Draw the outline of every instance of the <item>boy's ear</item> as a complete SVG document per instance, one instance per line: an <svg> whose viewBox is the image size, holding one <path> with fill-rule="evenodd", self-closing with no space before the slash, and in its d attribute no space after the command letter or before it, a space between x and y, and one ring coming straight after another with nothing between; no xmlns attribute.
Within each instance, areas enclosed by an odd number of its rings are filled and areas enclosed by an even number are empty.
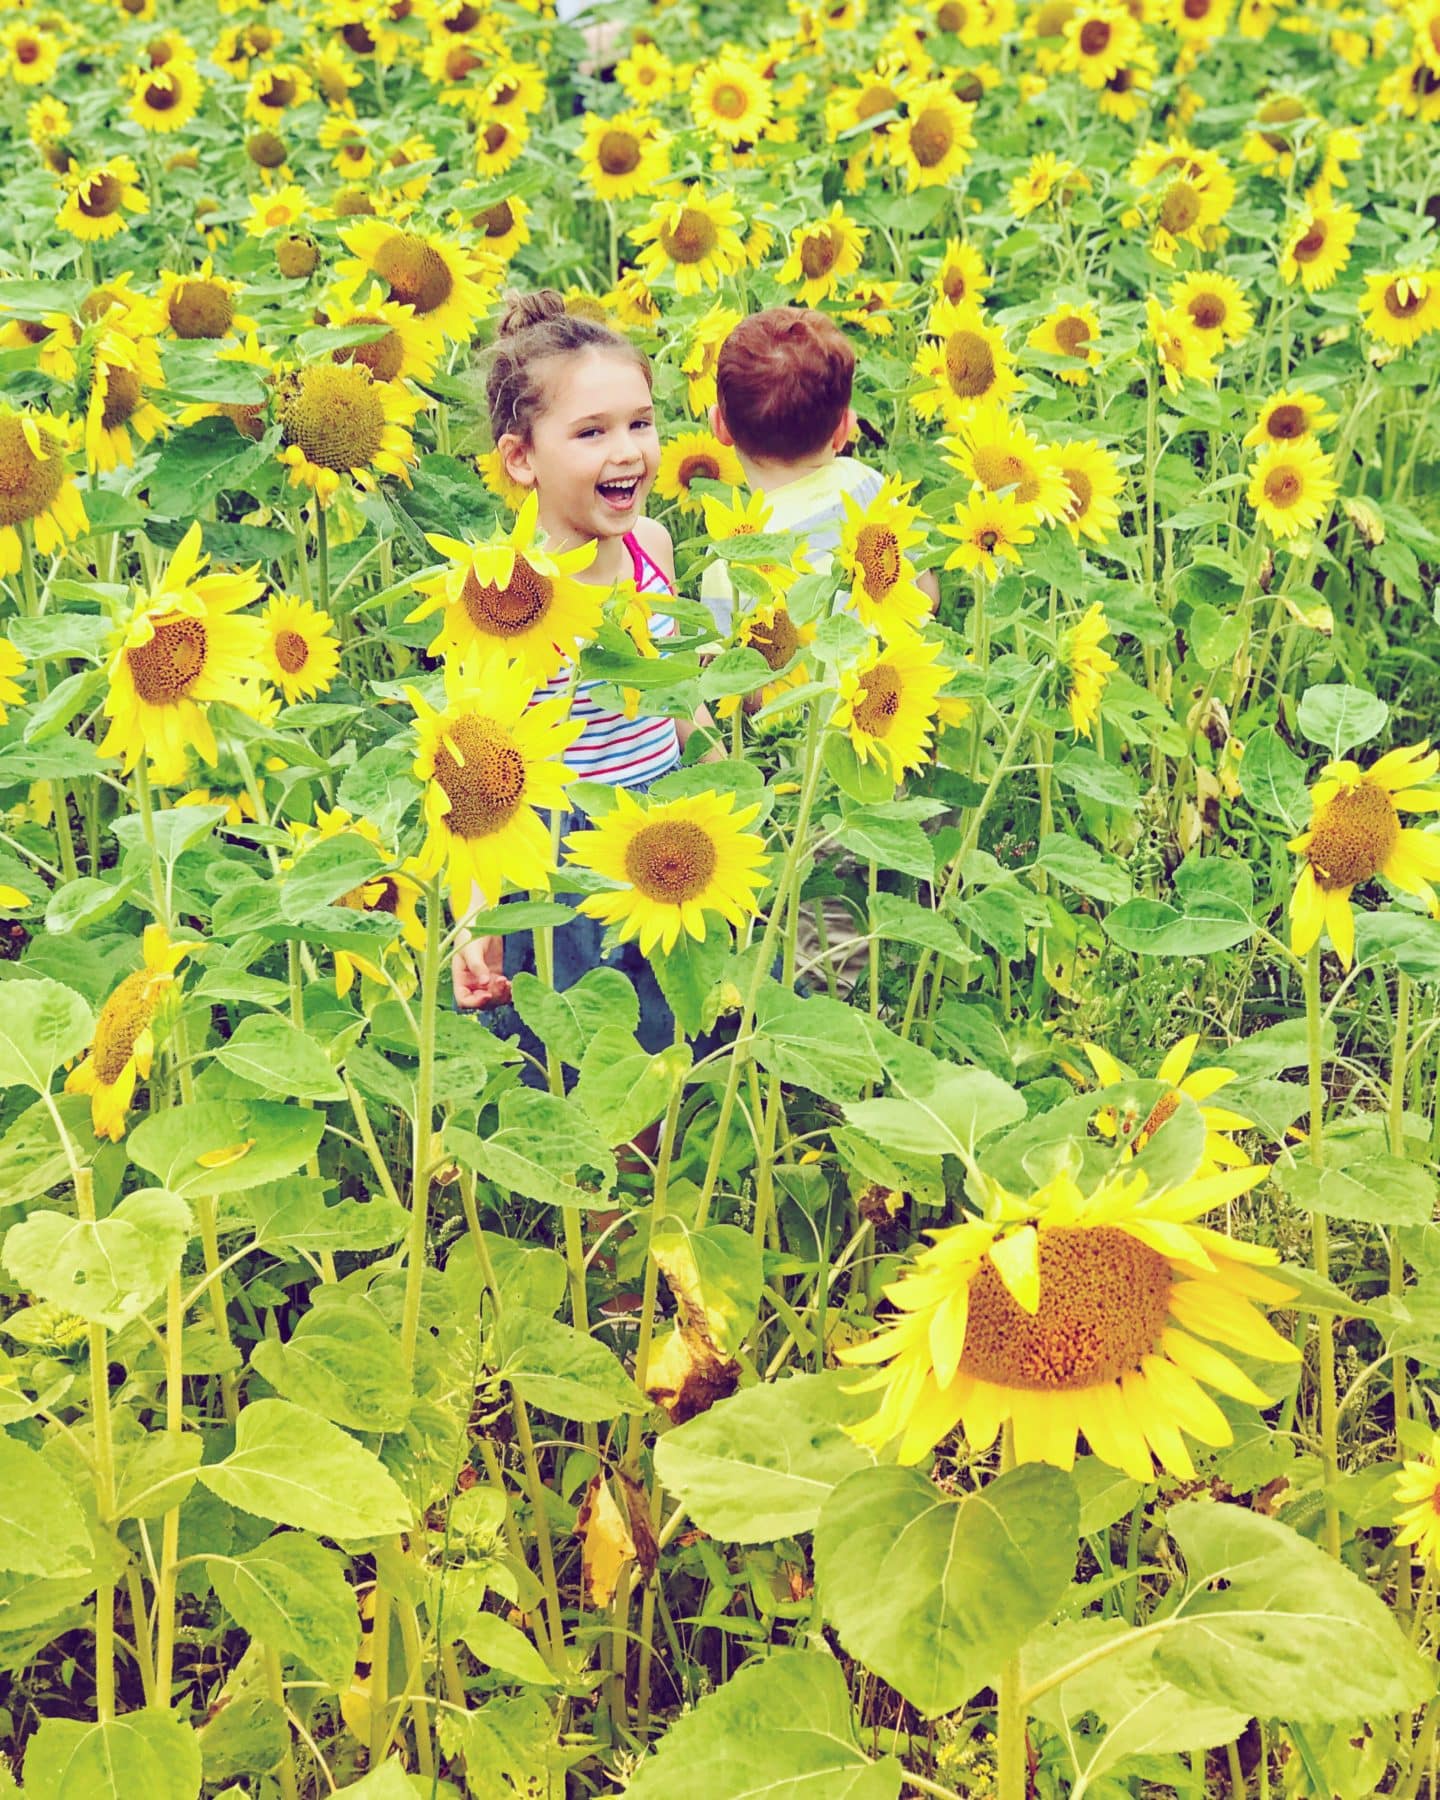
<svg viewBox="0 0 1440 1800"><path fill-rule="evenodd" d="M838 455L856 436L858 429L858 416L852 405L847 407L830 442L832 450Z"/></svg>
<svg viewBox="0 0 1440 1800"><path fill-rule="evenodd" d="M531 462L530 446L515 433L502 434L496 446L502 467L511 480L520 486L529 488L536 485L536 477Z"/></svg>
<svg viewBox="0 0 1440 1800"><path fill-rule="evenodd" d="M712 405L709 410L709 419L712 431L720 443L727 447L733 447L734 441L726 423L723 412L717 403Z"/></svg>

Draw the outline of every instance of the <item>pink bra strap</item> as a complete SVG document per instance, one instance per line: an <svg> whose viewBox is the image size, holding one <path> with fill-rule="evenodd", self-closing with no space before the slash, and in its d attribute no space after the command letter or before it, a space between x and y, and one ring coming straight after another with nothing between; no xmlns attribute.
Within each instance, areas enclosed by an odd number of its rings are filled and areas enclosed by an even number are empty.
<svg viewBox="0 0 1440 1800"><path fill-rule="evenodd" d="M622 539L629 551L632 561L633 576L637 589L644 591L648 573L658 576L664 588L669 591L669 580L643 549L635 535L627 532Z"/></svg>

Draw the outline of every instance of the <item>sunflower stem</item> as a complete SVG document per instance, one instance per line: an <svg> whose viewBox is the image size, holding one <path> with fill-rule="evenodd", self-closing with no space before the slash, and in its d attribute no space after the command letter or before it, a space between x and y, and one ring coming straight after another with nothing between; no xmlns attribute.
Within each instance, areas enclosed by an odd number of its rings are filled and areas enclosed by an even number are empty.
<svg viewBox="0 0 1440 1800"><path fill-rule="evenodd" d="M1393 1157L1405 1158L1404 1117L1412 979L1402 971L1397 978L1388 1114L1389 1149ZM1403 1459L1402 1430L1409 1413L1407 1359L1401 1350L1393 1353L1391 1366L1393 1419L1397 1460ZM1388 1293L1398 1301L1403 1297L1405 1285L1405 1261L1397 1230L1391 1229L1388 1247ZM1397 1609L1403 1617L1412 1603L1412 1568L1408 1557L1397 1580Z"/></svg>
<svg viewBox="0 0 1440 1800"><path fill-rule="evenodd" d="M408 1380L414 1377L424 1274L432 1141L434 1071L443 905L437 882L431 881L424 890L425 940L422 962L415 1117L413 1122L411 1191L401 1343L403 1364Z"/></svg>
<svg viewBox="0 0 1440 1800"><path fill-rule="evenodd" d="M315 505L315 533L317 549L317 569L319 604L320 609L329 615L331 600L329 549L328 515L325 507L317 497Z"/></svg>
<svg viewBox="0 0 1440 1800"><path fill-rule="evenodd" d="M1317 1317L1320 1444L1323 1485L1325 1549L1336 1558L1341 1554L1341 1533L1338 1494L1338 1404L1333 1314L1319 1313ZM1309 950L1303 970L1307 1035L1309 1105L1310 1116L1309 1159L1317 1169L1323 1165L1322 1119L1324 1102L1322 1078L1323 1034L1320 987L1320 951L1318 943ZM1312 1214L1312 1253L1316 1275L1328 1282L1330 1271L1328 1222L1323 1212Z"/></svg>
<svg viewBox="0 0 1440 1800"><path fill-rule="evenodd" d="M63 780L51 778L56 835L61 868L67 883L78 879L78 869L69 815L68 790ZM24 615L32 620L40 616L40 607L35 570L35 543L31 522L27 520L20 524L21 550L20 570ZM32 665L37 698L42 702L48 697L49 683L43 660L38 660Z"/></svg>
<svg viewBox="0 0 1440 1800"><path fill-rule="evenodd" d="M93 1471L96 1508L102 1531L113 1522L115 1505L113 1444L108 1379L107 1330L102 1324L88 1326L88 1353L94 1445ZM114 1618L115 1588L113 1577L103 1572L95 1593L95 1630L96 1648L95 1681L97 1717L102 1724L109 1722L115 1715L116 1685ZM77 1167L73 1176L77 1215L82 1222L94 1223L96 1216L92 1169Z"/></svg>

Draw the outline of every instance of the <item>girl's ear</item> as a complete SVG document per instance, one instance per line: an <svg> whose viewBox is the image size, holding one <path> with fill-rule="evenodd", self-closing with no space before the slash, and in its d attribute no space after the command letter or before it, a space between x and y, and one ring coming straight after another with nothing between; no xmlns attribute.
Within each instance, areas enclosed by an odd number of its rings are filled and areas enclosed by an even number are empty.
<svg viewBox="0 0 1440 1800"><path fill-rule="evenodd" d="M853 407L848 406L831 439L831 448L838 455L856 436L858 428L858 416Z"/></svg>
<svg viewBox="0 0 1440 1800"><path fill-rule="evenodd" d="M501 465L510 479L520 486L528 488L536 486L537 479L531 460L531 447L515 433L506 433L500 438L496 447L499 455Z"/></svg>
<svg viewBox="0 0 1440 1800"><path fill-rule="evenodd" d="M734 441L727 426L724 415L718 404L713 404L709 410L709 421L713 433L721 444L727 447L733 447Z"/></svg>

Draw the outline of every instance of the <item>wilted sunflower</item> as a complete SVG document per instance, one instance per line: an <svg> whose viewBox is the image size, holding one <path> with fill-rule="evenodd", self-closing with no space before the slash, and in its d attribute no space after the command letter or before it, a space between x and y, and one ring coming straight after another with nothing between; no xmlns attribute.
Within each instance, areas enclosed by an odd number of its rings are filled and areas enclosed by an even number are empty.
<svg viewBox="0 0 1440 1800"><path fill-rule="evenodd" d="M50 556L87 529L88 523L81 496L69 469L66 455L70 421L45 414L25 414L0 405L0 574L13 575L20 570L23 547L19 528L28 523L39 553Z"/></svg>
<svg viewBox="0 0 1440 1800"><path fill-rule="evenodd" d="M331 353L335 363L358 363L366 366L377 381L389 382L413 380L423 383L433 375L441 349L440 335L419 320L410 306L385 299L379 282L372 282L364 301L352 296L328 300L324 306L327 325L334 329L374 326L379 334L365 342L338 348Z"/></svg>
<svg viewBox="0 0 1440 1800"><path fill-rule="evenodd" d="M1205 1176L1224 1168L1244 1167L1247 1158L1226 1133L1253 1128L1255 1122L1224 1107L1209 1105L1211 1097L1236 1079L1235 1071L1213 1066L1190 1072L1190 1065L1200 1041L1198 1033L1181 1039L1167 1052L1151 1080L1167 1084L1173 1090L1158 1101L1131 1141L1130 1154L1137 1154L1175 1114L1180 1094L1195 1101L1206 1132L1198 1175ZM1137 1080L1136 1073L1097 1044L1085 1043L1082 1048L1102 1088ZM1113 1138L1118 1130L1113 1110L1107 1107L1094 1116L1093 1123L1101 1135Z"/></svg>
<svg viewBox="0 0 1440 1800"><path fill-rule="evenodd" d="M161 272L157 302L170 329L182 340L215 340L224 338L233 331L242 332L254 330L254 320L238 312L235 300L242 290L239 282L214 274L213 259L207 256L198 271L186 275L167 270Z"/></svg>
<svg viewBox="0 0 1440 1800"><path fill-rule="evenodd" d="M943 81L906 86L903 94L907 113L888 133L885 142L893 165L905 170L908 189L951 184L968 163L976 142L972 125L975 107L962 104Z"/></svg>
<svg viewBox="0 0 1440 1800"><path fill-rule="evenodd" d="M854 1433L877 1448L899 1438L900 1460L915 1463L960 1424L972 1451L984 1451L1008 1422L1016 1461L1072 1466L1081 1434L1095 1456L1142 1482L1155 1479L1154 1460L1177 1479L1196 1477L1183 1432L1214 1448L1232 1442L1231 1426L1201 1384L1256 1407L1269 1398L1222 1350L1293 1364L1300 1353L1257 1309L1293 1299L1295 1289L1264 1270L1279 1261L1275 1249L1239 1241L1194 1221L1258 1184L1269 1171L1258 1166L1202 1177L1148 1197L1143 1173L1122 1171L1085 1196L1069 1174L1061 1174L1028 1198L997 1193L984 1217L928 1234L935 1240L885 1292L896 1312L870 1341L840 1351L845 1363L888 1365L856 1386L884 1391L878 1412Z"/></svg>
<svg viewBox="0 0 1440 1800"><path fill-rule="evenodd" d="M1312 814L1309 828L1289 844L1305 858L1291 901L1291 948L1297 956L1306 954L1326 930L1343 967L1350 968L1354 951L1354 925L1350 897L1355 886L1382 877L1404 893L1419 896L1433 909L1437 903L1430 883L1440 878L1440 836L1400 824L1401 812L1440 812L1440 788L1425 787L1440 767L1440 753L1422 744L1388 751L1366 771L1349 758L1328 764L1310 791Z"/></svg>
<svg viewBox="0 0 1440 1800"><path fill-rule="evenodd" d="M737 229L742 219L731 195L725 191L708 192L698 183L690 185L679 198L658 200L646 222L630 232L631 239L644 246L636 262L650 284L671 279L679 296L686 297L717 286L721 278L734 272L744 260L744 250Z"/></svg>
<svg viewBox="0 0 1440 1800"><path fill-rule="evenodd" d="M148 1079L154 1052L152 1025L164 997L175 980L174 972L190 946L171 944L165 925L151 922L143 931L143 966L125 977L100 1009L90 1050L65 1080L66 1093L90 1095L92 1126L95 1135L117 1141L125 1135L125 1121L138 1078Z"/></svg>
<svg viewBox="0 0 1440 1800"><path fill-rule="evenodd" d="M521 664L536 686L545 684L599 628L604 588L577 580L575 575L593 562L598 548L593 541L555 553L536 543L539 498L531 488L510 531L476 544L430 534L426 540L450 562L450 567L437 578L416 583L425 598L406 618L409 623L443 610L441 629L429 648L431 656L497 649Z"/></svg>
<svg viewBox="0 0 1440 1800"><path fill-rule="evenodd" d="M901 627L885 644L874 643L851 668L841 671L839 701L829 720L832 727L847 733L859 762L874 760L898 781L926 763L939 710L939 693L950 678L950 670L937 665L940 647Z"/></svg>
<svg viewBox="0 0 1440 1800"><path fill-rule="evenodd" d="M310 486L323 506L330 502L348 476L363 488L374 492L381 474L394 476L407 483L416 452L410 428L422 403L399 384L375 380L369 368L360 362L337 363L326 360L281 378L276 407L284 444L278 459L290 468L290 484Z"/></svg>
<svg viewBox="0 0 1440 1800"><path fill-rule="evenodd" d="M814 306L831 296L860 266L868 233L848 218L840 201L835 202L827 218L797 226L792 233L790 253L776 273L776 279L784 286L799 286L798 300L805 306Z"/></svg>
<svg viewBox="0 0 1440 1800"><path fill-rule="evenodd" d="M1367 274L1360 308L1364 329L1372 336L1391 347L1402 348L1412 345L1425 335L1440 328L1440 271L1410 268L1389 273Z"/></svg>
<svg viewBox="0 0 1440 1800"><path fill-rule="evenodd" d="M132 435L146 443L167 426L167 420L150 396L162 387L163 373L154 340L132 337L128 331L106 329L93 345L86 406L85 445L88 469L107 472L133 463Z"/></svg>
<svg viewBox="0 0 1440 1800"><path fill-rule="evenodd" d="M417 908L423 890L414 876L413 858L403 865L380 873L339 897L332 904L353 911L382 914L396 918L400 924L399 938L386 946L383 955L401 962L402 989L407 992L414 981L413 965L401 946L417 952L424 949L425 931ZM343 835L358 836L388 859L394 854L370 819L354 817L341 806L328 811L317 803L314 824L290 821L286 823L298 849ZM376 983L390 984L390 978L373 960L353 951L334 951L336 993L342 997L351 989L357 971Z"/></svg>
<svg viewBox="0 0 1440 1800"><path fill-rule="evenodd" d="M550 832L536 809L562 809L569 775L561 759L584 727L568 718L568 696L530 704L535 685L523 668L496 651L447 659L445 670L446 709L438 713L413 689L408 690L419 740L414 773L425 785L423 807L427 833L416 867L427 878L443 871L454 916L462 919L473 909L475 888L486 905L497 903L507 885L527 889L547 888L554 869Z"/></svg>
<svg viewBox="0 0 1440 1800"><path fill-rule="evenodd" d="M659 947L669 953L683 932L700 941L706 937L706 913L716 913L736 928L757 912L756 897L767 881L760 868L766 857L763 837L743 830L759 813L758 803L737 810L734 795L709 791L666 802L636 799L620 786L613 809L595 822L594 828L567 837L567 861L621 884L617 889L589 895L579 902L579 911L617 928L622 941L638 937L644 955Z"/></svg>
<svg viewBox="0 0 1440 1800"><path fill-rule="evenodd" d="M723 482L739 487L745 480L743 468L734 449L724 444L710 431L697 430L681 433L662 448L654 489L661 498L676 501L683 513L696 514L701 510L701 497L691 491L690 483L696 479Z"/></svg>
<svg viewBox="0 0 1440 1800"><path fill-rule="evenodd" d="M378 220L369 220L341 230L340 237L354 258L336 268L339 279L357 281L369 274L387 285L389 300L412 307L422 325L460 343L469 340L490 299L470 253L438 235L398 228Z"/></svg>
<svg viewBox="0 0 1440 1800"><path fill-rule="evenodd" d="M1027 341L1029 347L1053 358L1064 359L1063 366L1053 371L1059 379L1071 385L1084 386L1088 384L1090 369L1101 361L1098 346L1099 320L1094 308L1088 304L1063 303L1056 307L1028 334Z"/></svg>
<svg viewBox="0 0 1440 1800"><path fill-rule="evenodd" d="M1170 299L1173 312L1187 318L1195 332L1216 345L1236 346L1247 336L1254 326L1254 310L1238 283L1228 275L1208 271L1191 273L1171 284Z"/></svg>
<svg viewBox="0 0 1440 1800"><path fill-rule="evenodd" d="M621 113L607 117L586 113L580 154L582 179L599 200L619 201L652 192L670 173L666 139L653 119L639 113Z"/></svg>
<svg viewBox="0 0 1440 1800"><path fill-rule="evenodd" d="M199 521L189 528L157 583L137 601L109 668L109 686L103 709L110 721L100 754L121 756L126 773L145 755L156 781L176 785L184 778L191 749L213 768L218 753L206 706L219 702L252 712L259 695L254 685L263 650L263 628L257 618L236 615L262 592L264 584L254 571L204 574L209 558L203 554Z"/></svg>
<svg viewBox="0 0 1440 1800"><path fill-rule="evenodd" d="M1402 1472L1396 1477L1394 1500L1399 1510L1396 1515L1395 1544L1414 1548L1422 1561L1431 1564L1440 1562L1440 1435L1434 1435L1426 1458L1405 1461Z"/></svg>
<svg viewBox="0 0 1440 1800"><path fill-rule="evenodd" d="M1061 656L1068 680L1067 705L1076 735L1090 738L1100 713L1102 696L1110 675L1119 666L1100 646L1110 630L1102 604L1094 601L1077 624L1064 634L1061 646Z"/></svg>
<svg viewBox="0 0 1440 1800"><path fill-rule="evenodd" d="M887 636L898 626L918 627L930 616L930 599L915 583L915 570L907 552L926 541L924 529L915 529L922 512L908 498L912 487L891 474L867 506L861 507L848 492L843 495L844 520L834 562L845 571L852 605L864 624Z"/></svg>
<svg viewBox="0 0 1440 1800"><path fill-rule="evenodd" d="M339 668L340 652L331 617L305 601L276 595L266 606L261 616L263 631L262 667L266 678L282 692L288 704L312 698L330 687Z"/></svg>
<svg viewBox="0 0 1440 1800"><path fill-rule="evenodd" d="M128 214L141 215L149 211L149 201L138 185L139 173L129 156L118 155L89 170L73 168L64 177L66 197L56 216L56 225L83 242L104 241L130 228Z"/></svg>
<svg viewBox="0 0 1440 1800"><path fill-rule="evenodd" d="M940 301L933 309L925 327L926 341L918 351L914 363L915 372L930 383L911 398L917 414L927 419L943 412L947 422L957 426L978 407L991 402L1003 406L1019 385L1001 330L987 323L977 304Z"/></svg>
<svg viewBox="0 0 1440 1800"><path fill-rule="evenodd" d="M1022 503L1011 493L994 494L983 488L974 488L963 501L955 503L955 524L940 526L942 533L959 541L945 563L946 569L980 570L988 581L998 580L1006 561L1020 565L1023 546L1034 541L1035 508Z"/></svg>
<svg viewBox="0 0 1440 1800"><path fill-rule="evenodd" d="M1242 440L1244 446L1257 448L1269 445L1292 445L1336 423L1336 415L1328 411L1323 400L1302 390L1284 389L1263 404L1255 424Z"/></svg>
<svg viewBox="0 0 1440 1800"><path fill-rule="evenodd" d="M1331 286L1350 261L1350 249L1358 224L1358 213L1347 205L1335 204L1327 196L1316 199L1296 218L1284 240L1279 265L1282 278L1289 285L1299 280L1307 293L1324 291Z"/></svg>
<svg viewBox="0 0 1440 1800"><path fill-rule="evenodd" d="M1328 516L1337 491L1332 459L1311 436L1292 442L1269 443L1253 461L1247 499L1262 520L1281 541L1317 530Z"/></svg>
<svg viewBox="0 0 1440 1800"><path fill-rule="evenodd" d="M1073 441L1057 446L1053 451L1056 467L1070 489L1070 501L1062 520L1076 545L1083 537L1098 545L1103 544L1119 527L1119 509L1115 500L1124 488L1124 477L1113 456L1095 439Z"/></svg>
<svg viewBox="0 0 1440 1800"><path fill-rule="evenodd" d="M713 61L700 64L690 87L690 104L693 121L706 134L732 147L760 140L770 127L774 114L774 100L770 85L739 54L727 53Z"/></svg>

